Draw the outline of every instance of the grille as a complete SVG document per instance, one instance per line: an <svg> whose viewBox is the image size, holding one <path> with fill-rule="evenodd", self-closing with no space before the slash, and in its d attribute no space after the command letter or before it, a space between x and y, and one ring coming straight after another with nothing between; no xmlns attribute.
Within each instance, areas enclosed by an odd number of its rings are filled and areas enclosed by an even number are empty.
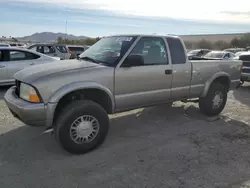
<svg viewBox="0 0 250 188"><path fill-rule="evenodd" d="M17 80L15 80L16 90L16 94L19 98L20 92L20 86L21 82Z"/></svg>
<svg viewBox="0 0 250 188"><path fill-rule="evenodd" d="M250 73L250 69L242 69L242 73Z"/></svg>
<svg viewBox="0 0 250 188"><path fill-rule="evenodd" d="M243 61L243 66L248 67L250 67L250 61Z"/></svg>

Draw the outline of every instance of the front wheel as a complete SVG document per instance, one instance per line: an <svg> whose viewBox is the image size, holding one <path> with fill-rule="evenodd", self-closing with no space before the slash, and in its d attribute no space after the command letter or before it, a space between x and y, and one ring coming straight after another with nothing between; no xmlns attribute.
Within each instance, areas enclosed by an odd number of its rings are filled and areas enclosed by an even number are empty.
<svg viewBox="0 0 250 188"><path fill-rule="evenodd" d="M215 116L221 113L225 106L227 101L227 90L225 86L223 84L215 82L215 83L212 84L208 92L206 97L202 98L199 99L199 107L202 113L208 116Z"/></svg>
<svg viewBox="0 0 250 188"><path fill-rule="evenodd" d="M75 101L66 106L63 111L59 116L54 127L55 137L58 143L67 151L73 154L82 154L87 152L97 147L102 144L106 137L109 127L109 119L107 114L105 110L98 104L92 101L86 100L79 101Z"/></svg>

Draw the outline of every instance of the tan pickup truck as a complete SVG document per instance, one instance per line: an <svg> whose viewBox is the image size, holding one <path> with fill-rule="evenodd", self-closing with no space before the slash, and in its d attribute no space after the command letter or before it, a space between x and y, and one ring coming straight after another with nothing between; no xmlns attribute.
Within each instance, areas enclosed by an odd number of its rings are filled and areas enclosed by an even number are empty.
<svg viewBox="0 0 250 188"><path fill-rule="evenodd" d="M55 137L59 144L70 153L85 153L100 145L104 141L109 129L109 121L108 114L116 113L133 109L181 100L185 101L188 99L197 98L201 112L208 116L218 115L224 109L227 99L227 94L230 89L238 85L240 81L242 62L238 60L199 60L189 61L186 52L185 46L180 38L173 36L141 35L118 35L103 38L80 55L78 59L43 65L37 65L20 71L14 75L17 84L9 89L5 95L5 100L12 114L26 124L33 126L44 126L54 129Z"/></svg>

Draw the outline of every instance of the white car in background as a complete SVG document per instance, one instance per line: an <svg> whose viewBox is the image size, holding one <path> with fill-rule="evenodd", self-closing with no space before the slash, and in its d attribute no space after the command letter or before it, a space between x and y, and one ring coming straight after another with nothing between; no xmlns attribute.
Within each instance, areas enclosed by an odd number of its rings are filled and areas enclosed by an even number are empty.
<svg viewBox="0 0 250 188"><path fill-rule="evenodd" d="M14 42L8 44L12 47L25 48L27 47L26 44L22 43L12 43Z"/></svg>
<svg viewBox="0 0 250 188"><path fill-rule="evenodd" d="M14 84L14 80L13 75L20 70L31 66L39 64L48 63L60 60L60 58L51 57L37 52L30 51L30 50L12 47L0 47L0 85L10 85Z"/></svg>
<svg viewBox="0 0 250 188"><path fill-rule="evenodd" d="M225 51L212 51L203 56L203 58L208 59L219 59L217 60L222 59L220 60L227 59L231 59L235 58L235 54L231 52Z"/></svg>
<svg viewBox="0 0 250 188"><path fill-rule="evenodd" d="M0 43L0 47L10 47L10 45L6 43Z"/></svg>

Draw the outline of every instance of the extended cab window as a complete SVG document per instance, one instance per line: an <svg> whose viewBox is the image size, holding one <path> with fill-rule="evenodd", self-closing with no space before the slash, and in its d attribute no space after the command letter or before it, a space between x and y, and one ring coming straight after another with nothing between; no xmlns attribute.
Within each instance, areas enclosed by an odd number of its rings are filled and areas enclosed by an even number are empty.
<svg viewBox="0 0 250 188"><path fill-rule="evenodd" d="M144 61L144 65L155 65L168 64L168 59L167 52L164 40L162 38L158 37L142 37L138 42L130 54L131 55L138 55L142 56Z"/></svg>
<svg viewBox="0 0 250 188"><path fill-rule="evenodd" d="M184 48L180 40L181 39L170 37L168 39L167 37L168 46L169 44L170 53L172 61L172 64L182 64L186 63L186 59L185 52Z"/></svg>

